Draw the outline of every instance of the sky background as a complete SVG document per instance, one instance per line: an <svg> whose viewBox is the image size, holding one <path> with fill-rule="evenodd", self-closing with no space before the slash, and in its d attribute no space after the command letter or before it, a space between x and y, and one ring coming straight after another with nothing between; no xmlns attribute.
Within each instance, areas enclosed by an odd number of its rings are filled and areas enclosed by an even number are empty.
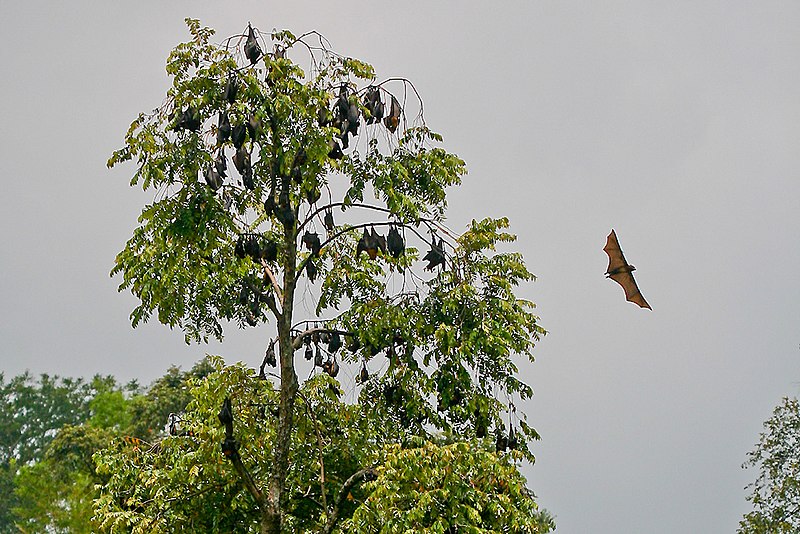
<svg viewBox="0 0 800 534"><path fill-rule="evenodd" d="M524 410L544 439L534 446L537 464L523 468L541 504L557 516L558 533L731 533L747 508L744 486L756 476L740 467L780 397L800 393L800 98L800 2L590 2L199 2L23 2L4 0L0 5L3 45L0 49L0 149L3 191L0 200L0 371L9 376L27 370L73 376L107 374L148 383L174 364L188 368L207 351L258 366L268 333L231 331L223 344L185 346L182 334L155 323L132 330L127 317L136 303L108 274L150 194L129 187L133 163L108 170L104 164L137 113L159 106L169 85L163 66L171 48L189 37L182 18L191 16L216 29L218 40L242 31L248 21L260 29L320 30L338 51L373 63L380 79L400 75L412 80L424 99L427 122L469 166L469 176L450 196L449 226L459 230L473 217L508 216L535 282L520 289L521 296L534 300L547 335L535 349L536 363L523 366L522 376L537 392ZM653 312L626 302L621 288L603 276L608 261L602 249L613 227Z"/></svg>

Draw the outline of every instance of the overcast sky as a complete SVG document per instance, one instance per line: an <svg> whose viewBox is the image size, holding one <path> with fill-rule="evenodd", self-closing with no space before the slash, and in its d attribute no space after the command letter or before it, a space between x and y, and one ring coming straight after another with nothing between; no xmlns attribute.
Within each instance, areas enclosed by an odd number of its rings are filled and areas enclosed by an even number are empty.
<svg viewBox="0 0 800 534"><path fill-rule="evenodd" d="M460 229L473 217L509 215L530 270L540 277L520 293L536 302L547 335L521 373L537 392L525 411L544 439L535 445L536 465L524 469L542 505L556 515L559 533L732 533L747 507L744 486L756 476L740 467L779 398L800 392L800 52L800 2L675 2L252 2L21 2L6 0L0 3L3 44L0 48L0 154L3 164L0 204L0 370L8 376L26 370L82 377L100 373L149 383L173 363L188 368L207 351L258 366L267 333L231 331L223 345L185 346L182 334L154 323L132 330L127 317L136 302L107 274L150 194L128 187L133 164L106 170L105 163L137 113L159 106L169 83L163 69L169 49L187 38L183 17L195 17L218 30L218 40L243 30L248 22L261 29L319 30L338 51L372 62L381 78L398 75L410 77L424 98L427 124L444 135L446 147L467 161L469 172L463 187L451 192L449 226ZM608 262L602 248L614 227L652 312L625 302L621 288L602 276Z"/></svg>

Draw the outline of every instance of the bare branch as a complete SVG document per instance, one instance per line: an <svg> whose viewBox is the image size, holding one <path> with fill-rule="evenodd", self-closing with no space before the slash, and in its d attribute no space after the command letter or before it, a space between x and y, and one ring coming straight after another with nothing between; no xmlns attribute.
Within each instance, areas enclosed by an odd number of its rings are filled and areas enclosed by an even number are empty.
<svg viewBox="0 0 800 534"><path fill-rule="evenodd" d="M280 302L283 302L283 294L280 286L274 274L268 265L265 260L262 259L261 262L264 269L266 275L271 282Z"/></svg>

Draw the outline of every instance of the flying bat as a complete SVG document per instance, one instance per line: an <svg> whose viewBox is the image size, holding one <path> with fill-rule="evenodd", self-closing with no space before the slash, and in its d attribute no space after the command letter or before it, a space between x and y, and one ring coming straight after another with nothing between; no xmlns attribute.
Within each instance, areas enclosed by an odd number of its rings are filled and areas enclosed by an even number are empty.
<svg viewBox="0 0 800 534"><path fill-rule="evenodd" d="M610 278L622 286L626 296L626 300L634 303L643 308L653 309L644 298L639 289L632 274L635 269L633 265L628 264L624 256L618 241L615 231L613 229L607 238L607 242L604 249L609 258L609 264L606 273L606 277Z"/></svg>

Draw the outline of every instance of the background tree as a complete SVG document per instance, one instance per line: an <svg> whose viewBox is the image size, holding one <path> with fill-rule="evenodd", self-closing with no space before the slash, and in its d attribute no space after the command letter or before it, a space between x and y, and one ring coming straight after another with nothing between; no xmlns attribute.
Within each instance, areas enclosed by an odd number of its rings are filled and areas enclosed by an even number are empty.
<svg viewBox="0 0 800 534"><path fill-rule="evenodd" d="M297 37L287 31L272 33L270 44L253 28L218 45L209 43L213 31L188 18L191 41L176 46L166 64L173 83L162 106L132 122L123 148L112 155L109 165L135 158L138 167L131 183L158 191L153 204L146 206L113 271L124 276L120 289L130 289L141 301L131 315L134 326L155 314L162 323L183 328L187 341L222 337L224 321L254 327L268 322L275 338L267 343L260 388L241 390L242 377L207 391L207 397L224 406L218 417L227 429L206 433L231 461L213 474L220 483L233 473L248 495L245 499L230 486L229 510L252 509L265 533L305 523L329 532L358 505L355 501L321 498L314 510L297 511L292 495L307 493L304 464L313 445L324 458L322 431L303 432L319 425L321 417L300 395L312 395L301 387L297 371L336 378L343 363L350 365L361 381L357 415L364 420L364 436L384 452L413 438L429 441L441 432L467 441L490 443L500 452L511 448L532 461L527 441L538 436L516 413L513 402L529 397L532 390L516 378L515 354L528 355L541 332L530 303L516 298L514 287L532 279L519 254L496 251L495 246L513 241L506 219L474 221L461 236L445 227L446 187L459 184L465 169L463 161L438 146L442 139L425 125L421 102L412 83L397 77L378 82L370 65L333 52L325 39L314 32ZM350 471L331 496L363 482L365 474L379 477L387 454L333 463ZM116 495L103 500L104 520L153 512L152 524L168 520L178 501L161 501L161 511L130 509ZM247 409L274 394L272 413L260 435ZM194 398L196 414L208 415L207 399ZM430 274L419 275L421 249ZM158 488L180 481L164 479Z"/></svg>
<svg viewBox="0 0 800 534"><path fill-rule="evenodd" d="M42 375L37 379L26 373L7 380L0 373L0 413L4 414L0 422L0 484L4 497L0 502L0 532L18 532L15 524L18 519L13 510L19 503L15 492L20 468L34 464L41 460L48 445L57 434L60 428L69 424L79 424L90 416L89 403L96 387L107 380L97 377L90 384L81 379L62 378L57 376Z"/></svg>
<svg viewBox="0 0 800 534"><path fill-rule="evenodd" d="M170 411L179 415L189 402L188 382L190 378L204 376L213 369L205 358L185 373L174 367L143 391L135 382L122 386L112 377L95 377L89 380L43 376L36 382L27 373L14 378L7 384L0 378L5 417L2 437L6 458L3 479L4 497L0 517L0 532L95 532L96 528L91 519L93 515L93 500L99 495L95 485L106 483L106 478L98 475L92 456L100 450L129 443L133 446L145 440L153 441L165 435L169 428Z"/></svg>
<svg viewBox="0 0 800 534"><path fill-rule="evenodd" d="M738 531L742 533L787 533L800 531L800 404L796 398L785 398L775 409L771 418L764 423L764 429L754 450L748 454L749 458L743 467L756 467L759 471L756 481L748 486L753 490L748 499L753 505L754 510L743 517Z"/></svg>

